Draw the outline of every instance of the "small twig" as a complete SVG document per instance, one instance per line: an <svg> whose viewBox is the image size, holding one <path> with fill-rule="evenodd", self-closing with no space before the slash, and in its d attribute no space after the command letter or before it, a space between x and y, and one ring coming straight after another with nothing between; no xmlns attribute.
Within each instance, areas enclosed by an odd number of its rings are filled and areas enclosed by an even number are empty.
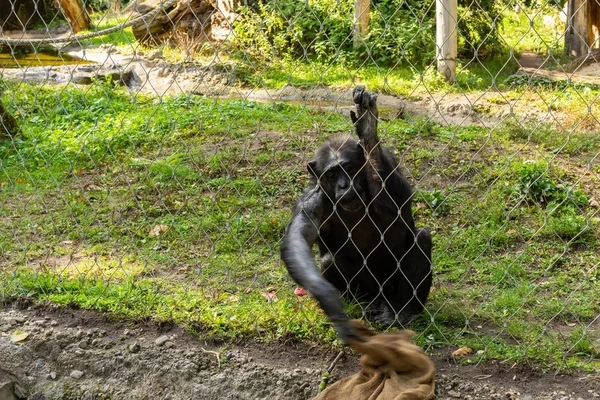
<svg viewBox="0 0 600 400"><path fill-rule="evenodd" d="M217 359L218 364L218 368L220 371L221 367L221 364L220 355L218 352L214 351L207 350L201 347L200 349L205 353L207 353L215 355Z"/></svg>
<svg viewBox="0 0 600 400"><path fill-rule="evenodd" d="M340 358L344 355L344 351L342 349L337 355L330 365L327 370L328 373L331 374L336 365Z"/></svg>
<svg viewBox="0 0 600 400"><path fill-rule="evenodd" d="M322 374L320 383L319 384L319 392L322 392L327 386L331 377L331 374L337 363L344 353L342 349L337 355L332 362L326 371Z"/></svg>

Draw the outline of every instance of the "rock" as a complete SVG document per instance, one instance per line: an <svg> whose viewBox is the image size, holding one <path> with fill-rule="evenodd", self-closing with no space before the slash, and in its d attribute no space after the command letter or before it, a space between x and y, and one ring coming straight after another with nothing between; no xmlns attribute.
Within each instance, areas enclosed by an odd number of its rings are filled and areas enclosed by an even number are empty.
<svg viewBox="0 0 600 400"><path fill-rule="evenodd" d="M169 339L169 337L165 335L162 335L155 340L155 344L159 346L161 346L165 344Z"/></svg>
<svg viewBox="0 0 600 400"><path fill-rule="evenodd" d="M92 328L88 330L87 335L87 336L91 336L90 337L94 335L98 332L98 328Z"/></svg>
<svg viewBox="0 0 600 400"><path fill-rule="evenodd" d="M14 389L15 383L11 381L9 382L0 382L0 399L5 400L18 400L16 396L15 397Z"/></svg>
<svg viewBox="0 0 600 400"><path fill-rule="evenodd" d="M87 75L77 74L78 75L73 75L71 82L82 85L91 85L93 81L92 80L91 76Z"/></svg>
<svg viewBox="0 0 600 400"><path fill-rule="evenodd" d="M140 346L139 342L136 341L128 347L129 352L133 353L137 353L141 350L141 346Z"/></svg>
<svg viewBox="0 0 600 400"><path fill-rule="evenodd" d="M88 344L86 340L83 340L79 342L78 347L82 349L86 349L88 348Z"/></svg>
<svg viewBox="0 0 600 400"><path fill-rule="evenodd" d="M165 77L169 75L170 73L169 69L165 67L164 67L160 69L159 70L157 74L158 77Z"/></svg>
<svg viewBox="0 0 600 400"><path fill-rule="evenodd" d="M82 378L84 374L84 372L78 370L74 370L70 373L70 377L73 379L78 380Z"/></svg>
<svg viewBox="0 0 600 400"><path fill-rule="evenodd" d="M153 50L146 55L146 59L149 60L155 60L161 58L163 54L161 50L160 49L157 49Z"/></svg>
<svg viewBox="0 0 600 400"><path fill-rule="evenodd" d="M131 331L129 329L125 329L123 333L126 337L127 336L131 335Z"/></svg>

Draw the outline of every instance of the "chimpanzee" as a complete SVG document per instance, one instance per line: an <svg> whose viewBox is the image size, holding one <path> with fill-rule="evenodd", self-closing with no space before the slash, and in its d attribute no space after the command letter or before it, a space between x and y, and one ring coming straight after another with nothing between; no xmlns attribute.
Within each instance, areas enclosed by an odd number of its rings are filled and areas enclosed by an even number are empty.
<svg viewBox="0 0 600 400"><path fill-rule="evenodd" d="M318 149L315 158L307 164L311 178L311 187L305 191L293 209L293 216L281 245L281 257L294 281L308 290L335 325L341 340L346 343L351 339L360 340L349 320L337 292L366 305L367 314L378 323L392 325L405 324L422 310L430 290L432 280L431 267L431 253L432 243L430 233L424 228L416 229L411 210L412 188L403 176L393 155L379 143L377 132L378 113L375 94L367 92L362 85L353 90L353 99L357 110L350 113L359 141L350 136L333 137ZM321 259L321 274L317 267L311 249L316 241Z"/></svg>

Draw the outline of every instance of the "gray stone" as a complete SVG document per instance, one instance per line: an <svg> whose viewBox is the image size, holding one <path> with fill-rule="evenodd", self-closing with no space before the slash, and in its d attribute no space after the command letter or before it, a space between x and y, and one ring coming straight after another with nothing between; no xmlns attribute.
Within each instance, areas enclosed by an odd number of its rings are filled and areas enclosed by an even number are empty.
<svg viewBox="0 0 600 400"><path fill-rule="evenodd" d="M153 50L147 54L145 58L148 60L155 60L161 58L163 54L161 50L159 49L155 49L157 50Z"/></svg>
<svg viewBox="0 0 600 400"><path fill-rule="evenodd" d="M140 351L141 347L139 343L139 342L136 341L128 347L129 351L132 353L137 353Z"/></svg>
<svg viewBox="0 0 600 400"><path fill-rule="evenodd" d="M161 346L165 344L169 339L169 337L165 335L162 335L155 340L155 344L159 346Z"/></svg>
<svg viewBox="0 0 600 400"><path fill-rule="evenodd" d="M70 373L70 377L73 379L78 380L82 378L84 374L84 372L78 370L74 370Z"/></svg>

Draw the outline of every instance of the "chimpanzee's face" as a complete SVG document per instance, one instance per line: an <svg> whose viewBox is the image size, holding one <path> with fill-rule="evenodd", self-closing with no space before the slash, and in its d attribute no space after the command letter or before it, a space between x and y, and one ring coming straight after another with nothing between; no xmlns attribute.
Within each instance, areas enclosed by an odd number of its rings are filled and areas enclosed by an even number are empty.
<svg viewBox="0 0 600 400"><path fill-rule="evenodd" d="M347 211L354 212L363 210L368 200L366 191L365 160L362 147L354 140L348 139L340 143L329 141L318 150L316 158L309 163L309 170L317 180L317 182L326 193L329 199L336 205Z"/></svg>

